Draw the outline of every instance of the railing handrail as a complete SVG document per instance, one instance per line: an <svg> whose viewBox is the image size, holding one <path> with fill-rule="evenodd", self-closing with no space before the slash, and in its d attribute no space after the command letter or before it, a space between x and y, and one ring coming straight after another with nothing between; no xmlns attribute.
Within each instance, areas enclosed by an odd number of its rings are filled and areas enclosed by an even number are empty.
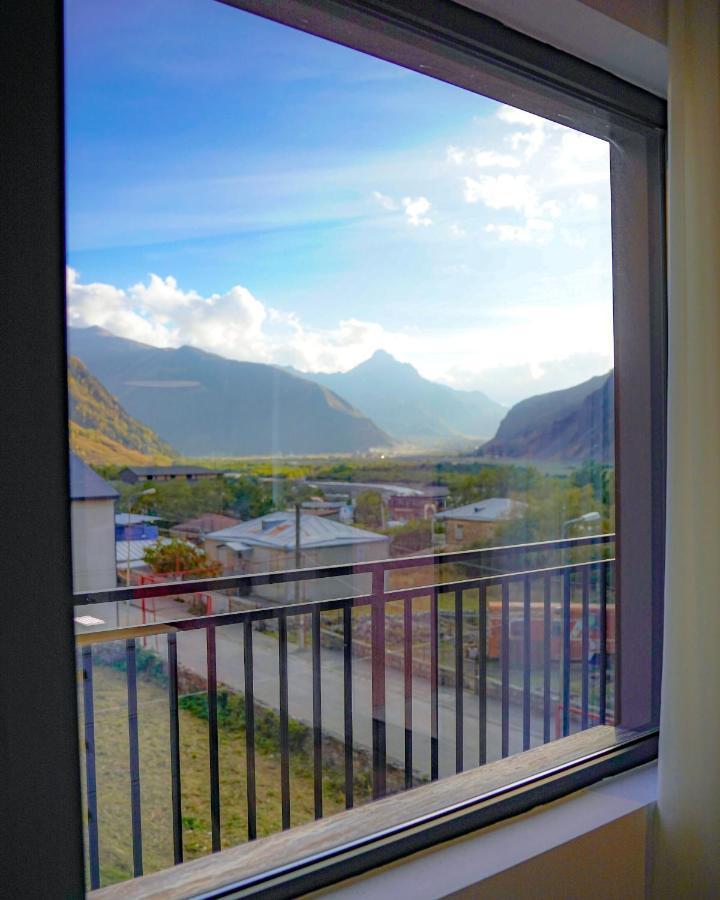
<svg viewBox="0 0 720 900"><path fill-rule="evenodd" d="M611 543L615 541L615 533L604 534L496 547L480 548L446 553L436 552L421 556L414 556L328 566L302 568L255 574L242 574L186 581L167 582L159 584L119 587L100 592L86 592L74 594L75 605L83 605L167 596L180 593L196 593L227 590L242 586L250 588L273 584L279 584L346 576L377 573L380 568L383 572L424 567L431 565L465 564L489 554L508 554L522 552L540 552Z"/></svg>
<svg viewBox="0 0 720 900"><path fill-rule="evenodd" d="M293 616L309 614L316 608L324 612L351 607L370 606L376 597L371 594L349 597L286 603L268 606L173 620L85 632L76 635L76 645L83 646L185 631L202 630L211 626L216 627L278 618L282 612L290 612ZM384 591L382 597L385 604L395 601L454 592L460 590L470 590L531 578L537 579L581 571L615 563L614 556L600 559L537 569L498 573L458 581L421 585Z"/></svg>

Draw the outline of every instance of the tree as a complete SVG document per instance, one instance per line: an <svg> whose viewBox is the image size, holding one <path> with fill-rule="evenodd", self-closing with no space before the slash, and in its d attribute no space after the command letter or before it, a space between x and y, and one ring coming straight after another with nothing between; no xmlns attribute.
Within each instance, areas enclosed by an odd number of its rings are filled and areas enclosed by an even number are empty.
<svg viewBox="0 0 720 900"><path fill-rule="evenodd" d="M222 565L218 562L209 559L205 551L183 540L173 539L165 541L159 541L147 548L144 553L144 561L157 573L191 573L195 576L202 577L216 577L222 573Z"/></svg>
<svg viewBox="0 0 720 900"><path fill-rule="evenodd" d="M384 515L383 514L383 501L380 492L372 490L361 492L357 497L355 505L354 517L357 523L365 526L379 528L383 526Z"/></svg>

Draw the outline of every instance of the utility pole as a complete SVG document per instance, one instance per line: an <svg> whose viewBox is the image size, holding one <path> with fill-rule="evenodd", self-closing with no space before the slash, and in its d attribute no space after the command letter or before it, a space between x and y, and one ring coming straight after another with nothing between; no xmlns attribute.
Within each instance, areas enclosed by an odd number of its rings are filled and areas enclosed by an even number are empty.
<svg viewBox="0 0 720 900"><path fill-rule="evenodd" d="M294 562L296 570L301 568L301 504L297 501L294 506L295 514L295 557ZM300 649L304 649L305 643L305 619L303 614L299 618L299 634L298 639ZM296 605L300 602L300 582L296 580L294 583L294 601Z"/></svg>

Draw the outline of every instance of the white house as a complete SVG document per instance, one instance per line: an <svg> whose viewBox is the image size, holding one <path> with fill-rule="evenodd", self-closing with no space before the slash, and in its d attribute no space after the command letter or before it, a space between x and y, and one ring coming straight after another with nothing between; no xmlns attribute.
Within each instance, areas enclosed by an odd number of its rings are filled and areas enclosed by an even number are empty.
<svg viewBox="0 0 720 900"><path fill-rule="evenodd" d="M301 513L299 536L296 531L296 515L293 510L273 513L206 535L205 548L210 558L220 561L227 573L258 573L280 571L296 568L296 552L299 551L301 568L318 567L363 562L387 558L389 554L389 540L387 536L353 527L331 519L307 513ZM369 576L346 576L303 583L297 592L298 600L326 599L361 594L369 591ZM274 602L291 602L296 596L295 586L291 583L286 585L263 586L254 590L252 594Z"/></svg>
<svg viewBox="0 0 720 900"><path fill-rule="evenodd" d="M117 585L116 570L115 527L115 503L119 496L118 492L72 452L70 458L70 480L73 580L74 592L100 591L113 588Z"/></svg>

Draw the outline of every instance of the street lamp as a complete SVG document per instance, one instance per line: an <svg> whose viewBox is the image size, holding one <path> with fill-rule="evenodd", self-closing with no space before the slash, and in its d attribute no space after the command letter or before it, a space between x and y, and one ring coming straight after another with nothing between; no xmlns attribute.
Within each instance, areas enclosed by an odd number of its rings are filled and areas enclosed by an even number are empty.
<svg viewBox="0 0 720 900"><path fill-rule="evenodd" d="M575 518L570 519L565 521L562 526L562 537L564 540L567 536L567 527L572 524L596 522L601 520L601 514L596 511L592 511Z"/></svg>
<svg viewBox="0 0 720 900"><path fill-rule="evenodd" d="M570 525L583 523L584 524L599 522L602 518L600 513L596 511L592 511L579 516L565 521L562 526L561 537L564 541L567 537L567 529ZM566 549L564 545L561 552L562 556L562 564L565 564L566 554Z"/></svg>

